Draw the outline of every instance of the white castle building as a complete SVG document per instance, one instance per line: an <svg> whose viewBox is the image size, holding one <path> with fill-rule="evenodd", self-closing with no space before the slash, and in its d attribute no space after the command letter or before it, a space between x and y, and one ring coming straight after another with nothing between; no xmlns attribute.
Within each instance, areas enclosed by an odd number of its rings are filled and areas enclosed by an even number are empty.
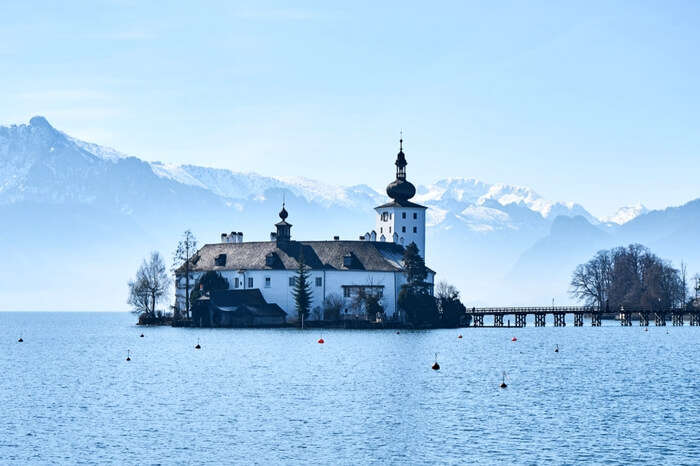
<svg viewBox="0 0 700 466"><path fill-rule="evenodd" d="M300 258L308 266L312 295L312 317L323 318L324 301L332 294L342 299L341 318L360 318L365 311L357 308L355 297L362 292L378 295L387 319L401 318L397 303L400 290L406 282L402 260L405 246L415 242L421 256L425 258L425 207L409 201L416 193L415 186L406 179L406 161L401 142L396 161L396 178L386 189L390 202L376 207L376 229L361 235L359 240L307 241L291 239L292 224L287 222L288 213L284 204L269 242L244 242L242 233L221 234L221 242L204 245L190 260L190 293L196 280L208 271L216 271L228 280L230 292L212 293L206 320L208 325L223 325L239 323L257 324L276 323L280 316L288 321L295 321L297 316L293 291ZM184 265L176 271L176 304L179 309L185 309L185 270ZM433 285L435 273L428 268L427 282Z"/></svg>

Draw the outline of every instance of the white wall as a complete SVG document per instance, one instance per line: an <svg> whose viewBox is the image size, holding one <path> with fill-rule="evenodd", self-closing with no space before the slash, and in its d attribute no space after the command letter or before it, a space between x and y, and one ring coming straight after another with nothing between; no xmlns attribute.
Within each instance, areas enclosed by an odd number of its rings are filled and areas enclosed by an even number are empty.
<svg viewBox="0 0 700 466"><path fill-rule="evenodd" d="M393 242L393 235L395 231L398 235L400 245L400 239L403 238L403 246L408 246L411 242L415 242L418 247L420 255L425 259L425 228L426 222L425 213L425 209L420 208L398 207L389 207L385 208L376 208L377 214L376 228L377 238L381 238L382 233L385 237L387 242ZM386 220L382 219L382 213L389 213L390 217ZM417 227L417 232L413 234L413 227ZM407 214L404 220L402 213ZM401 231L404 226L406 231ZM416 219L412 218L415 213Z"/></svg>
<svg viewBox="0 0 700 466"><path fill-rule="evenodd" d="M309 273L312 296L312 311L316 306L322 309L325 296L336 294L344 299L349 313L351 312L351 299L343 297L343 285L368 286L383 286L383 297L381 303L385 310L386 315L389 319L394 315L397 309L398 294L401 287L405 282L405 275L400 272L373 272L349 270L313 270ZM253 278L253 289L260 289L266 302L277 304L288 314L290 322L296 320L295 302L292 294L294 286L289 286L289 278L297 276L295 270L250 270L243 272L236 270L223 270L218 272L229 281L230 288L234 290L235 278L239 278L239 289L248 289L248 278ZM177 287L176 292L176 298L179 306L184 309L185 303L185 294L184 288ZM204 272L191 273L190 290L194 289L194 283ZM265 287L265 277L270 277L270 287ZM322 278L321 286L316 286L316 277ZM184 277L180 277L179 282L184 284ZM431 275L428 280L432 281Z"/></svg>

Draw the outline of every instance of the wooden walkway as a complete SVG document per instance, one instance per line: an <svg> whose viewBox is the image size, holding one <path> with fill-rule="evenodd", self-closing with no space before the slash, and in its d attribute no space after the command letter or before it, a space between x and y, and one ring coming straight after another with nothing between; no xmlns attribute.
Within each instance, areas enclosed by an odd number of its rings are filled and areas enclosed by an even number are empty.
<svg viewBox="0 0 700 466"><path fill-rule="evenodd" d="M683 326L686 320L693 326L700 326L700 309L692 311L685 309L652 310L648 309L628 309L622 308L618 311L605 313L592 306L545 306L541 307L492 307L472 308L467 310L467 314L471 316L471 327L510 327L510 318L506 321L508 325L504 325L504 317L513 315L514 327L525 327L527 323L527 317L533 314L535 327L544 327L546 323L546 316L551 314L554 318L554 327L561 327L566 326L566 314L573 314L573 325L579 327L584 325L584 317L589 317L593 326L601 326L602 315L617 315L622 326L631 326L634 317L638 320L640 326L649 326L649 322L653 320L656 326L665 326L670 317L673 326ZM483 316L492 316L492 325L485 325Z"/></svg>

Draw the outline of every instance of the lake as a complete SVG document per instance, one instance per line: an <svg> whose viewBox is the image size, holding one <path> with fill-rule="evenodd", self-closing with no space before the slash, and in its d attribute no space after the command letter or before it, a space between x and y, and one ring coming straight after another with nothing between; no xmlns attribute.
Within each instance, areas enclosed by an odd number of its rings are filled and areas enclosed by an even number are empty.
<svg viewBox="0 0 700 466"><path fill-rule="evenodd" d="M0 464L100 463L155 464L303 464L429 463L700 464L700 327L621 327L615 322L604 322L604 327L524 328L400 331L260 329L195 329L135 326L135 316L124 313L0 313L1 375ZM502 371L507 372L508 389L499 389ZM441 370L431 370L436 352ZM316 343L322 333L325 344ZM132 361L124 361L130 349ZM202 350L193 349L199 340Z"/></svg>

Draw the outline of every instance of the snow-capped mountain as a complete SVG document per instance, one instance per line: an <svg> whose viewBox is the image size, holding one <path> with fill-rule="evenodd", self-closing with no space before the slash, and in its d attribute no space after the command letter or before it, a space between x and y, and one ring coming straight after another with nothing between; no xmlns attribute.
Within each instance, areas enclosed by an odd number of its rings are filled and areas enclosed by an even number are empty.
<svg viewBox="0 0 700 466"><path fill-rule="evenodd" d="M283 197L287 202L294 237L308 239L353 238L375 227L373 207L385 201L386 195L365 185L333 186L306 178L280 178L207 167L148 162L99 145L78 140L52 127L44 117L33 117L29 123L0 128L0 256L14 267L0 268L0 291L5 309L124 309L125 282L146 253L158 249L168 258L181 232L190 227L202 243L217 241L222 231L244 231L246 240L267 240ZM512 275L503 283L509 271L540 280L538 292L561 292L562 284L541 276L540 266L560 256L572 257L571 250L583 255L609 238L610 242L638 240L658 244L665 238L674 238L676 250L693 241L698 209L677 209L666 213L648 212L642 205L625 208L601 222L576 203L549 201L527 187L488 183L468 178L449 178L419 187L415 201L428 206L427 256L429 265L440 273L439 278L458 285L467 303L533 303L535 287L515 292ZM41 286L21 278L41 272ZM387 161L387 183L393 178L393 169ZM565 248L568 240L577 248Z"/></svg>
<svg viewBox="0 0 700 466"><path fill-rule="evenodd" d="M610 223L620 225L624 224L628 222L641 215L648 213L649 211L645 206L638 202L637 204L629 206L625 206L618 209L613 215L603 218L602 221L606 223Z"/></svg>

